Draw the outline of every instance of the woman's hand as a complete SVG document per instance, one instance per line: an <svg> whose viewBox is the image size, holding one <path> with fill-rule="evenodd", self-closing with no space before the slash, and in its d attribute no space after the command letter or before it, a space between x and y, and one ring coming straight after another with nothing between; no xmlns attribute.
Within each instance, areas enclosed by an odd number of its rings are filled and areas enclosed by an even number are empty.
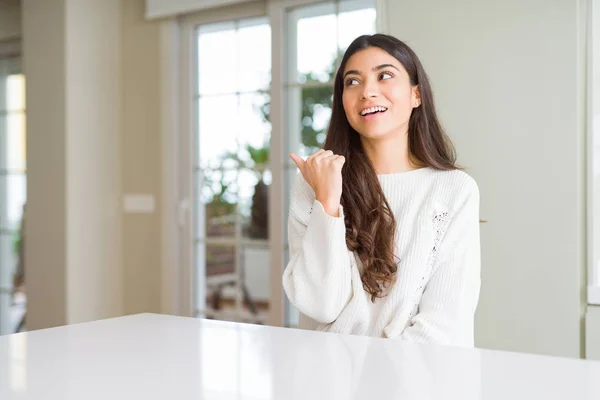
<svg viewBox="0 0 600 400"><path fill-rule="evenodd" d="M321 149L312 155L305 161L299 156L295 154L290 154L290 158L295 162L307 183L311 186L315 193L317 199L323 206L327 214L334 217L338 217L342 191L342 168L345 162L344 156L334 154L332 151Z"/></svg>

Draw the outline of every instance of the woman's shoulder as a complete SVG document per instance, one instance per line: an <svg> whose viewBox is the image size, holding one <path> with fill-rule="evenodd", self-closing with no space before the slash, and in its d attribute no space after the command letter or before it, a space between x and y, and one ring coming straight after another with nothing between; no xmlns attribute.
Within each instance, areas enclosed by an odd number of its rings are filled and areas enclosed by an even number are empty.
<svg viewBox="0 0 600 400"><path fill-rule="evenodd" d="M459 169L452 170L436 170L433 174L437 181L442 184L443 187L450 189L459 189L466 188L470 190L477 190L478 186L476 181L470 174L463 170Z"/></svg>
<svg viewBox="0 0 600 400"><path fill-rule="evenodd" d="M432 177L438 196L445 198L446 202L451 203L459 204L470 198L479 198L479 188L475 179L468 173L463 170L456 169L454 170L436 170L432 172Z"/></svg>

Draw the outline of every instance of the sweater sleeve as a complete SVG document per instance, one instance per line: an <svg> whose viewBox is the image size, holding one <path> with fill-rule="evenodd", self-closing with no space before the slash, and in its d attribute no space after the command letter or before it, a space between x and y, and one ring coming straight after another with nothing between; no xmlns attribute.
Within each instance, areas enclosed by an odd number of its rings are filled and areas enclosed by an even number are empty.
<svg viewBox="0 0 600 400"><path fill-rule="evenodd" d="M321 203L316 200L313 191L299 173L292 189L288 225L288 237L290 253L290 260L283 273L283 286L290 302L303 314L317 322L327 324L335 321L352 296L350 254L346 246L344 214L341 205L338 218L327 215Z"/></svg>
<svg viewBox="0 0 600 400"><path fill-rule="evenodd" d="M453 345L470 347L474 347L474 315L478 303L480 288L480 244L479 221L479 191L475 181L471 179L463 188L462 200L454 213L438 250L434 271L421 296L417 312L406 329L402 332L400 338L407 341Z"/></svg>

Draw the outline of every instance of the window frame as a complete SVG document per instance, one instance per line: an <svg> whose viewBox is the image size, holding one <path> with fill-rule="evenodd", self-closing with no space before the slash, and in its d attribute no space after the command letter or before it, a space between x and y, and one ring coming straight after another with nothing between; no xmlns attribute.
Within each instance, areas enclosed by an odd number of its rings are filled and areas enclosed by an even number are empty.
<svg viewBox="0 0 600 400"><path fill-rule="evenodd" d="M594 135L599 136L596 141L600 141L600 119L597 120L595 113L600 118L600 7L595 6L594 1L589 0L588 5L590 12L587 13L587 37L588 41L587 48L587 102L586 154L587 220L587 303L591 305L600 305L600 214L598 205L600 201L600 186L594 180L594 164L600 164L600 143L596 144L597 148L594 148Z"/></svg>

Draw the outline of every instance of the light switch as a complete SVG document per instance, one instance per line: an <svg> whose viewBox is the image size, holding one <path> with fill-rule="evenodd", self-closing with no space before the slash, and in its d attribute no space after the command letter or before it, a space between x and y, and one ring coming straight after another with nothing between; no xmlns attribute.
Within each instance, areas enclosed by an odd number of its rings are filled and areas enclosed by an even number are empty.
<svg viewBox="0 0 600 400"><path fill-rule="evenodd" d="M123 198L123 204L124 212L129 213L153 213L155 209L155 199L153 195L149 194L126 194Z"/></svg>

